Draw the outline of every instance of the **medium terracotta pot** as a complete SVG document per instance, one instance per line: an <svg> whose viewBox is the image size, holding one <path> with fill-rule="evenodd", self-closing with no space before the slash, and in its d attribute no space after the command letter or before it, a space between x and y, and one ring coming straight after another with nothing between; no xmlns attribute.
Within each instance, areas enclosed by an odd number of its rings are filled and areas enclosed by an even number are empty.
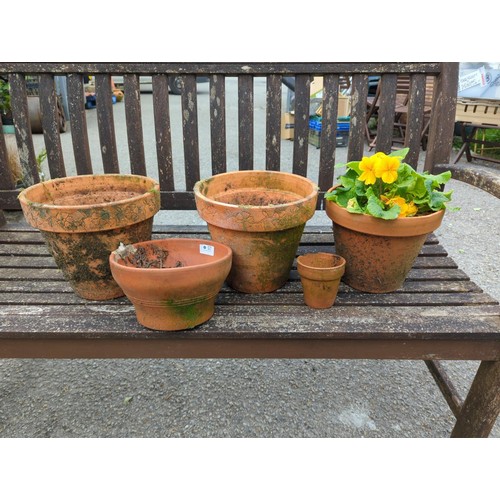
<svg viewBox="0 0 500 500"><path fill-rule="evenodd" d="M118 247L119 243L128 244L151 239L153 217L160 208L159 184L153 179L136 175L105 174L103 175L84 175L51 180L33 185L20 193L19 198L24 215L29 224L40 230L57 264L77 295L89 300L105 300L123 296L123 292L113 279L109 266L109 254Z"/></svg>
<svg viewBox="0 0 500 500"><path fill-rule="evenodd" d="M132 245L136 252L128 256L114 252L108 257L113 276L134 306L138 322L150 329L172 331L192 328L210 319L214 313L215 300L231 268L232 252L230 248L220 243L199 239L174 238L142 242Z"/></svg>
<svg viewBox="0 0 500 500"><path fill-rule="evenodd" d="M329 200L325 200L326 213L332 220L336 253L345 258L346 262L346 268L343 280L348 285L360 291L375 293L384 293L394 291L401 287L422 247L428 235L440 226L444 214L444 210L427 215L387 220L376 218L369 215L349 213L346 209Z"/></svg>
<svg viewBox="0 0 500 500"><path fill-rule="evenodd" d="M270 292L279 288L287 281L306 222L313 216L316 208L318 188L313 182L301 176L282 172L266 171L239 171L216 175L198 182L194 187L194 191L197 209L200 215L207 223L213 240L226 244L233 249L233 265L227 281L231 287L241 292L252 293Z"/></svg>
<svg viewBox="0 0 500 500"><path fill-rule="evenodd" d="M319 309L328 308L334 305L341 279L344 274L346 262L343 257L331 253L319 252L302 255L297 258L297 269L300 276L304 292L304 301L309 307Z"/></svg>

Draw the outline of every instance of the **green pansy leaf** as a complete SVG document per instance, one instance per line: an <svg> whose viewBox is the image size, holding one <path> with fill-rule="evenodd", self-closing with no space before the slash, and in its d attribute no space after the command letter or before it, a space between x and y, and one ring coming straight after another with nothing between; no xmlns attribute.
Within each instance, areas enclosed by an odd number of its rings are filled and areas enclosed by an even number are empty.
<svg viewBox="0 0 500 500"><path fill-rule="evenodd" d="M384 210L385 206L377 197L373 195L368 200L366 213L378 218L389 220L396 219L400 213L401 209L397 204L393 205L389 210Z"/></svg>
<svg viewBox="0 0 500 500"><path fill-rule="evenodd" d="M359 204L357 199L355 198L351 198L348 202L346 208L348 212L353 213L357 213L362 214L365 212L364 211Z"/></svg>
<svg viewBox="0 0 500 500"><path fill-rule="evenodd" d="M399 157L402 159L404 159L408 153L409 152L409 148L402 148L404 149L394 151L389 154L388 156L393 157Z"/></svg>

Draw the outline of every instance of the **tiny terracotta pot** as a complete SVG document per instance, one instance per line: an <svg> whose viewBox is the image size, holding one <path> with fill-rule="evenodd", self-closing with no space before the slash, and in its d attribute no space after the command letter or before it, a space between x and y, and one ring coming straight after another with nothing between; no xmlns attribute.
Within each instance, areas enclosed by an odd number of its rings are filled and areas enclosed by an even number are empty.
<svg viewBox="0 0 500 500"><path fill-rule="evenodd" d="M313 182L301 176L282 172L256 170L231 172L217 175L198 182L194 187L194 191L197 209L200 215L207 223L212 239L227 245L233 249L233 266L226 282L233 288L244 293L261 293L274 291L284 285L288 278L306 222L313 216L316 208L318 188Z"/></svg>
<svg viewBox="0 0 500 500"><path fill-rule="evenodd" d="M426 215L386 220L363 214L352 214L332 201L326 200L325 206L327 215L332 219L336 253L346 259L346 268L343 281L356 290L372 293L386 293L399 289L403 284L428 235L440 226L444 214L443 210Z"/></svg>
<svg viewBox="0 0 500 500"><path fill-rule="evenodd" d="M297 258L297 268L303 288L304 294L304 300L307 305L312 308L319 309L329 308L334 305L337 295L341 279L344 274L346 262L343 257L330 253L320 252L302 255Z"/></svg>
<svg viewBox="0 0 500 500"><path fill-rule="evenodd" d="M109 267L109 254L118 247L119 243L128 244L151 239L153 218L160 208L159 184L154 180L143 176L133 175L105 174L103 175L85 175L55 179L33 185L20 193L19 198L24 215L28 223L41 231L52 256L77 295L89 300L106 300L123 296L123 292L114 280Z"/></svg>
<svg viewBox="0 0 500 500"><path fill-rule="evenodd" d="M114 252L108 257L113 276L134 306L138 322L147 328L168 331L190 329L209 320L214 313L216 297L230 271L232 260L232 250L225 245L207 240L182 238L148 241L134 244L135 253L127 257Z"/></svg>

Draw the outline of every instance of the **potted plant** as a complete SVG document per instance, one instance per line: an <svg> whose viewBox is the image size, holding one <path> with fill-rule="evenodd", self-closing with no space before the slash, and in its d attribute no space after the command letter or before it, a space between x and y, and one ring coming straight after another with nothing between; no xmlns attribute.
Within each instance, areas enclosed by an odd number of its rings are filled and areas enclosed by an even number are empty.
<svg viewBox="0 0 500 500"><path fill-rule="evenodd" d="M192 328L210 319L214 313L215 300L231 268L232 252L230 248L220 243L200 239L172 238L137 243L133 245L122 245L109 256L110 268L115 279L134 306L138 322L149 329L173 331Z"/></svg>
<svg viewBox="0 0 500 500"><path fill-rule="evenodd" d="M102 174L100 175L85 175L61 178L40 182L20 192L19 198L24 215L29 224L40 230L55 261L76 293L83 298L93 300L106 300L121 296L123 292L112 277L109 265L109 254L118 247L119 243L130 244L151 239L153 217L160 208L160 195L158 182L145 176L117 174Z"/></svg>
<svg viewBox="0 0 500 500"><path fill-rule="evenodd" d="M305 224L314 214L317 202L318 188L313 182L301 176L283 172L254 170L230 172L216 175L196 183L194 190L197 210L202 218L207 222L212 240L225 244L233 250L233 265L227 281L232 288L247 293L260 293L273 291L281 287L288 279Z"/></svg>
<svg viewBox="0 0 500 500"><path fill-rule="evenodd" d="M341 184L333 187L325 194L327 215L332 218L336 252L346 259L345 283L358 290L375 293L389 292L398 289L403 283L429 233L438 228L444 216L446 205L451 199L452 191L442 192L443 185L452 177L449 171L436 175L417 172L403 161L408 151L408 147L387 155L381 152L346 164L346 173L338 178Z"/></svg>

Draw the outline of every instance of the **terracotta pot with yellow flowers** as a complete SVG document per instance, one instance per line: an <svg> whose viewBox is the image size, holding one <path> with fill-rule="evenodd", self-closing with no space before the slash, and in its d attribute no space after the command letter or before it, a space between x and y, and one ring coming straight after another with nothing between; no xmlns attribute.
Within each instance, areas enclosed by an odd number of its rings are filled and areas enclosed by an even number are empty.
<svg viewBox="0 0 500 500"><path fill-rule="evenodd" d="M373 293L391 292L401 287L428 235L439 227L445 212L446 203L450 201L452 191L443 192L442 187L451 177L450 171L437 175L417 173L410 165L403 162L409 149L403 149L387 155L381 152L346 164L346 174L339 177L340 185L334 186L325 194L327 215L332 218L336 252L347 260L343 282L358 290Z"/></svg>

